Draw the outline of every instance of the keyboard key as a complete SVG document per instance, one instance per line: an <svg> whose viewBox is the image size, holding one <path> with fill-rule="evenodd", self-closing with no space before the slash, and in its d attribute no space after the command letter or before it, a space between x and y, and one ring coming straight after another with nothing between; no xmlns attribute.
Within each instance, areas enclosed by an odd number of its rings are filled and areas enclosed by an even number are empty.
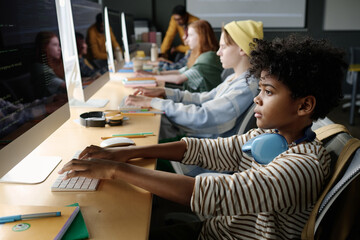
<svg viewBox="0 0 360 240"><path fill-rule="evenodd" d="M53 184L51 188L51 191L96 191L99 183L99 179L93 179L82 177L75 177L70 179L64 180L62 179L66 176L67 172L66 172L62 174L58 176L58 177ZM73 158L78 158L78 157L81 152L82 151L80 151L75 154Z"/></svg>

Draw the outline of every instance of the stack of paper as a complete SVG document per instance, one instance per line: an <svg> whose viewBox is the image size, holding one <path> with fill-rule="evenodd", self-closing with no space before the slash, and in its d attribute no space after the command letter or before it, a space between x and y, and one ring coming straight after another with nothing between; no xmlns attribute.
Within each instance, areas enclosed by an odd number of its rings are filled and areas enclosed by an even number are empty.
<svg viewBox="0 0 360 240"><path fill-rule="evenodd" d="M144 86L149 87L153 87L157 86L157 85L156 81L154 77L133 77L131 78L125 78L123 79L123 83L125 87L139 87Z"/></svg>

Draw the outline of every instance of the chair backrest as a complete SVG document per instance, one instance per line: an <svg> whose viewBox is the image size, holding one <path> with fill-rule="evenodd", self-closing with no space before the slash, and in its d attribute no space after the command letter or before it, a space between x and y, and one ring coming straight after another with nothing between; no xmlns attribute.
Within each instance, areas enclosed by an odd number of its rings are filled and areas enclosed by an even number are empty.
<svg viewBox="0 0 360 240"><path fill-rule="evenodd" d="M233 68L227 68L229 69L224 69L221 74L221 80L223 81L230 75L234 73L234 72Z"/></svg>
<svg viewBox="0 0 360 240"><path fill-rule="evenodd" d="M243 115L244 116L242 121L241 122L238 132L238 135L244 134L245 133L251 129L257 127L256 123L256 119L254 115L254 109L256 106L255 102L254 104L253 102Z"/></svg>
<svg viewBox="0 0 360 240"><path fill-rule="evenodd" d="M358 191L360 184L360 149L358 149L349 161L349 165L346 169L343 175L339 180L326 195L322 201L319 208L315 225L314 233L318 236L322 235L325 239L348 239L354 223L355 219L359 213L360 208L359 207L360 195ZM329 225L336 226L335 231L328 228ZM341 223L329 223L329 219L332 222L336 220Z"/></svg>
<svg viewBox="0 0 360 240"><path fill-rule="evenodd" d="M350 47L350 60L349 64L360 64L360 47Z"/></svg>
<svg viewBox="0 0 360 240"><path fill-rule="evenodd" d="M324 139L321 139L325 148L326 148L330 155L332 160L332 165L335 165L334 164L338 158L343 148L348 141L348 140L352 138L349 134L344 132L340 132ZM313 123L312 130L316 131L318 129L325 126L332 125L335 123L329 119L327 117L314 122Z"/></svg>
<svg viewBox="0 0 360 240"><path fill-rule="evenodd" d="M360 209L360 207L350 208L355 205L354 199L356 199L351 192L355 185L351 183L355 182L360 183L359 179L360 171L360 150L355 150L360 147L360 141L354 138L343 128L338 128L339 132L333 131L332 125L336 127L330 119L326 118L313 123L312 129L319 132L324 133L320 128L325 126L330 136L322 140L325 147L330 154L333 161L333 168L332 176L315 206L305 227L302 234L302 239L315 239L327 239L331 236L335 239L345 239L350 231L357 213ZM346 223L347 226L340 227L340 223ZM326 137L326 134L320 135L318 136ZM357 201L360 201L360 195L356 194L359 196ZM339 205L344 207L339 210ZM344 221L345 217L349 222ZM354 150L357 153L353 154Z"/></svg>

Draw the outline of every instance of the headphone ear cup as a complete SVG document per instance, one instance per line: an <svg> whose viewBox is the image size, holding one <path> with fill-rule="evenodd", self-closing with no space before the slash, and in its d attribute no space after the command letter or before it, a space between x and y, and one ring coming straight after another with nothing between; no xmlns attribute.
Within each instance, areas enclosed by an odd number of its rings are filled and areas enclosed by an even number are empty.
<svg viewBox="0 0 360 240"><path fill-rule="evenodd" d="M282 135L278 134L273 134L265 133L267 134L262 134L256 137L253 141L251 145L251 153L255 160L259 163L264 165L269 163L276 157L280 154L288 149L288 145L286 140Z"/></svg>

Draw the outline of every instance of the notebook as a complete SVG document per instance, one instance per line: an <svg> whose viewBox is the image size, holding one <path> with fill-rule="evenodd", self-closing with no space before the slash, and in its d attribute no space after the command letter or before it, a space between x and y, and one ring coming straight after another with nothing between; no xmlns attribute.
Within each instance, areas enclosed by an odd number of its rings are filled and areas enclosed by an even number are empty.
<svg viewBox="0 0 360 240"><path fill-rule="evenodd" d="M89 233L82 214L80 210L73 221L68 229L62 238L62 240L71 240L88 239L89 237ZM77 203L73 203L75 204L68 205L68 207L73 206L79 206L79 204Z"/></svg>
<svg viewBox="0 0 360 240"><path fill-rule="evenodd" d="M35 219L23 220L1 224L0 225L0 235L2 239L10 239L14 240L19 239L61 239L77 215L79 211L79 206L72 206L68 207L64 206L16 206L10 205L0 204L0 216L6 216L36 213L49 212L55 212L60 211L62 216L54 217L48 217Z"/></svg>

